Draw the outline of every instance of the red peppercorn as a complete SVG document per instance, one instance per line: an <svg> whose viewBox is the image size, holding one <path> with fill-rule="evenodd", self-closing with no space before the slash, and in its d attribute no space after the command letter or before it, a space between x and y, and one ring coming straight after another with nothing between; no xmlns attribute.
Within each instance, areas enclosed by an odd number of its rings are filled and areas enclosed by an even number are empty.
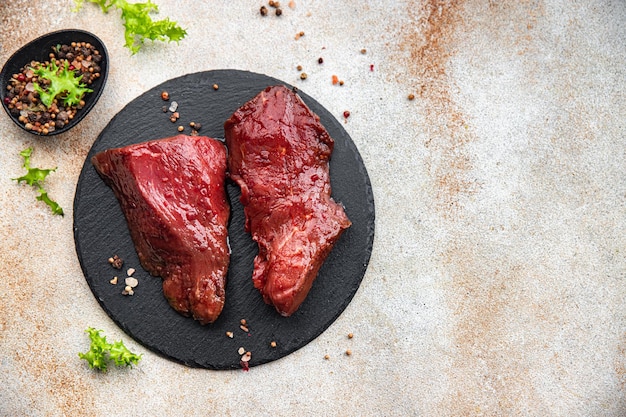
<svg viewBox="0 0 626 417"><path fill-rule="evenodd" d="M9 97L5 97L4 100L3 99L5 105L6 105L10 104L11 100Z"/></svg>
<svg viewBox="0 0 626 417"><path fill-rule="evenodd" d="M24 74L23 73L19 73L21 74L18 74L17 79L20 82L24 82L25 80L26 79Z"/></svg>
<svg viewBox="0 0 626 417"><path fill-rule="evenodd" d="M347 110L343 112L344 119L345 118L347 119L349 116L350 118L350 112Z"/></svg>

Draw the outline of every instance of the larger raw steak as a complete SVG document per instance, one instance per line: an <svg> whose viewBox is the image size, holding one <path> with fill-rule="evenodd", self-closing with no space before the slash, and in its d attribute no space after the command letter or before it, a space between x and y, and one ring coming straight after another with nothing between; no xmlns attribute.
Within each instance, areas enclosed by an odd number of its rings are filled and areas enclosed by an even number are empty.
<svg viewBox="0 0 626 417"><path fill-rule="evenodd" d="M146 142L101 152L92 157L92 163L102 178L114 191L127 221L132 239L142 266L152 274L163 278L163 292L171 306L182 314L191 316L203 324L214 322L221 313L225 299L225 281L230 258L227 236L227 226L230 210L225 191L226 161L226 150L223 143L208 137L179 135L174 137Z"/></svg>

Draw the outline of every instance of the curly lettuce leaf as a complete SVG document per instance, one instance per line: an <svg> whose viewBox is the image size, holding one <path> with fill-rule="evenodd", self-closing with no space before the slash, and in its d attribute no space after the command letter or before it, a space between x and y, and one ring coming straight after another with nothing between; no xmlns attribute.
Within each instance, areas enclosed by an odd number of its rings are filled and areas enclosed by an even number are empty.
<svg viewBox="0 0 626 417"><path fill-rule="evenodd" d="M151 12L158 12L158 6L150 0L142 3L130 3L125 0L87 0L88 2L98 4L103 12L106 13L112 8L118 8L121 12L121 17L124 22L125 30L125 47L131 50L132 55L136 54L141 48L146 39L171 42L173 41L177 42L183 39L187 34L186 30L182 28L175 22L167 18L154 22L150 16ZM75 5L74 11L80 11L85 0L75 0Z"/></svg>
<svg viewBox="0 0 626 417"><path fill-rule="evenodd" d="M116 366L129 366L136 365L140 360L142 355L138 355L131 352L124 344L121 340L112 344L108 343L105 336L101 334L103 330L97 330L91 327L84 331L88 333L91 342L89 351L77 354L80 358L86 360L91 368L99 370L103 372L107 371L109 362L113 361Z"/></svg>
<svg viewBox="0 0 626 417"><path fill-rule="evenodd" d="M134 354L125 346L121 340L110 345L109 356L114 362L116 366L131 366L134 364L136 365L141 358L141 355Z"/></svg>
<svg viewBox="0 0 626 417"><path fill-rule="evenodd" d="M106 337L99 334L103 331L89 327L85 332L88 333L91 341L90 350L84 353L79 353L78 356L82 359L86 360L89 364L90 368L106 372L107 368L107 360L106 353L109 345L106 340Z"/></svg>
<svg viewBox="0 0 626 417"><path fill-rule="evenodd" d="M34 168L30 166L30 159L32 152L32 148L28 148L20 152L20 154L24 159L23 167L27 170L26 174L17 178L11 178L19 183L23 182L35 188L39 194L36 199L43 202L49 206L54 215L64 215L63 209L59 205L59 204L50 198L44 188L43 185L46 178L50 173L56 171L57 168L47 169Z"/></svg>
<svg viewBox="0 0 626 417"><path fill-rule="evenodd" d="M41 78L49 80L50 84L44 89L37 83L33 83L34 90L39 93L40 98L42 102L46 107L50 107L54 99L58 97L62 100L65 106L78 105L85 94L93 91L80 82L82 77L76 75L73 71L69 69L69 63L65 60L65 65L60 69L54 61L36 68L33 68L33 72Z"/></svg>
<svg viewBox="0 0 626 417"><path fill-rule="evenodd" d="M63 216L64 214L63 210L58 203L53 200L48 196L47 192L40 188L39 190L38 188L39 195L35 198L39 201L43 202L50 207L51 210L54 215L59 215Z"/></svg>

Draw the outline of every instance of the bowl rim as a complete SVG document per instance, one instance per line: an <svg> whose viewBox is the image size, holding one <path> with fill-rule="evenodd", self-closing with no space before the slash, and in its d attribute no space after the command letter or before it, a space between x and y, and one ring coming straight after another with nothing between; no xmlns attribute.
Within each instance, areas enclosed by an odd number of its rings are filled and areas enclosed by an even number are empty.
<svg viewBox="0 0 626 417"><path fill-rule="evenodd" d="M34 135L47 137L64 133L76 126L92 109L102 94L108 76L109 64L108 52L104 43L99 37L92 33L82 29L68 28L46 33L24 44L7 59L0 72L0 103L11 120L23 130ZM6 86L11 76L33 60L44 61L49 59L47 55L51 52L50 48L56 44L65 43L74 41L93 43L103 58L100 65L101 69L99 78L89 86L94 91L85 96L85 106L77 112L74 118L62 128L45 134L26 129L24 124L20 123L17 117L11 114L10 110L4 102L6 95Z"/></svg>

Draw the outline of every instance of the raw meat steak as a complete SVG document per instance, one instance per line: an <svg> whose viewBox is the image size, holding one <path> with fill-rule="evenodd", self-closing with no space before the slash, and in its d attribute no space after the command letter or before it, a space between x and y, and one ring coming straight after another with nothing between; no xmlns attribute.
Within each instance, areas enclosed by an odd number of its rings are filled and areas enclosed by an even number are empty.
<svg viewBox="0 0 626 417"><path fill-rule="evenodd" d="M329 160L335 143L317 117L295 93L282 85L267 88L235 112L225 123L225 136L229 154L228 158L229 176L241 187L241 198L246 218L246 229L258 244L259 252L254 261L253 282L268 304L273 304L279 313L285 316L293 314L305 299L321 266L339 237L351 224L342 206L332 200L329 172Z"/></svg>
<svg viewBox="0 0 626 417"><path fill-rule="evenodd" d="M92 163L105 182L111 187L120 203L129 227L131 236L142 266L152 274L163 278L163 292L171 306L182 314L192 316L202 324L213 323L221 313L225 299L225 282L230 256L227 240L227 226L230 210L225 191L226 161L226 150L223 143L209 137L177 135L173 137L107 150L97 154L92 159Z"/></svg>

